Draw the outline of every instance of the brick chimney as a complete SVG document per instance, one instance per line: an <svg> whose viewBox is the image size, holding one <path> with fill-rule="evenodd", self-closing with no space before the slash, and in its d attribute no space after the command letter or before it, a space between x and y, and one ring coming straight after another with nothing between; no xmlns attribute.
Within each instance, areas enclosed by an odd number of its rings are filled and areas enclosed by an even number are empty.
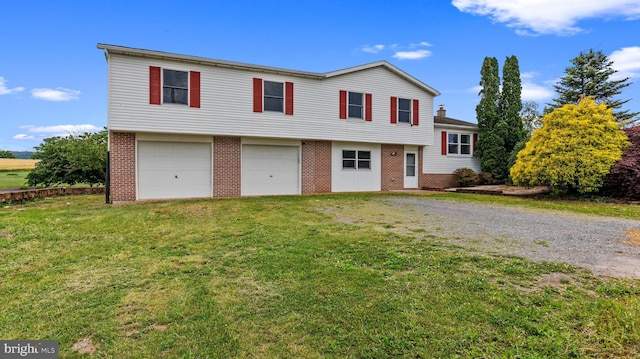
<svg viewBox="0 0 640 359"><path fill-rule="evenodd" d="M442 118L446 117L446 110L444 109L444 105L439 105L439 108L437 112L437 117L442 117Z"/></svg>

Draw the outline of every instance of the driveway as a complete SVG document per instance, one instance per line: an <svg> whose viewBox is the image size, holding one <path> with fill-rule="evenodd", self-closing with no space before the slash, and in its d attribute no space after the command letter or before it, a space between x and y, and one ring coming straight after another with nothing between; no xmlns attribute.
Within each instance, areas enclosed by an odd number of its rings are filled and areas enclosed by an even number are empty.
<svg viewBox="0 0 640 359"><path fill-rule="evenodd" d="M583 215L560 211L541 210L481 204L474 204L407 196L403 197L385 197L366 203L332 210L340 220L377 226L384 229L423 237L427 240L442 240L452 244L470 247L493 253L518 256L537 261L564 262L589 269L596 275L633 278L640 278L640 220L631 220L589 215Z"/></svg>

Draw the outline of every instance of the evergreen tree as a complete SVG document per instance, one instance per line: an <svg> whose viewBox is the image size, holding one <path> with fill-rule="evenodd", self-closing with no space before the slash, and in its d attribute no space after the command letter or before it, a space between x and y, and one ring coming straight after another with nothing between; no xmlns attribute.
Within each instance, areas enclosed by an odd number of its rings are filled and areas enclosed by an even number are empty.
<svg viewBox="0 0 640 359"><path fill-rule="evenodd" d="M482 88L479 94L482 98L476 109L478 125L480 132L475 154L480 157L482 171L490 173L497 182L506 182L509 178L509 158L517 144L524 139L525 133L520 115L522 108L521 94L522 90L518 60L514 55L506 59L503 74L502 92L500 88L500 82L498 62L495 57L485 57L481 71L481 79L480 84Z"/></svg>
<svg viewBox="0 0 640 359"><path fill-rule="evenodd" d="M582 52L575 58L571 60L572 66L566 68L565 75L554 87L558 95L544 112L547 113L566 104L578 104L582 97L592 97L596 103L604 103L614 110L613 114L619 123L625 124L636 121L639 113L619 109L630 100L614 99L617 95L621 94L622 90L632 84L627 77L617 81L609 78L618 71L612 68L613 63L600 51L590 50L586 53Z"/></svg>
<svg viewBox="0 0 640 359"><path fill-rule="evenodd" d="M508 153L512 152L516 144L524 138L525 133L520 113L522 109L522 101L521 97L522 89L519 66L518 60L516 56L511 56L506 59L503 70L502 89L499 99L498 105L500 116L506 123L508 131L505 141L505 148Z"/></svg>

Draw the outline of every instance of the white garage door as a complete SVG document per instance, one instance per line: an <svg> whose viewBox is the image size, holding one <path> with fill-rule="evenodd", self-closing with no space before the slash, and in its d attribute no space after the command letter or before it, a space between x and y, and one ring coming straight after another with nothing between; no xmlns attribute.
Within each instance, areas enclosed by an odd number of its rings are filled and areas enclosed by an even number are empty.
<svg viewBox="0 0 640 359"><path fill-rule="evenodd" d="M291 146L247 145L243 145L242 150L242 170L241 191L242 195L268 195L299 194L299 147Z"/></svg>
<svg viewBox="0 0 640 359"><path fill-rule="evenodd" d="M212 168L211 143L139 141L137 146L138 156L138 199L158 199L181 198L212 197Z"/></svg>

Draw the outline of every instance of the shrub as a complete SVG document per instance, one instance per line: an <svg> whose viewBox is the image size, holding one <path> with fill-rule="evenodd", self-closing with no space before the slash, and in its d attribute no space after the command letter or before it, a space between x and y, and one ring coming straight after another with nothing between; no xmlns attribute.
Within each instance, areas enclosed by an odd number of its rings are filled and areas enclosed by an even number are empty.
<svg viewBox="0 0 640 359"><path fill-rule="evenodd" d="M640 200L640 126L624 129L632 145L623 152L622 159L615 164L605 180L604 194L617 198L631 200Z"/></svg>
<svg viewBox="0 0 640 359"><path fill-rule="evenodd" d="M479 181L479 177L477 173L473 169L467 168L459 168L453 172L455 184L459 187L465 187L470 186L477 185Z"/></svg>
<svg viewBox="0 0 640 359"><path fill-rule="evenodd" d="M478 184L481 185L490 185L497 184L497 181L495 181L491 173L485 172L480 172L478 175Z"/></svg>
<svg viewBox="0 0 640 359"><path fill-rule="evenodd" d="M544 116L543 126L534 132L531 139L517 155L516 163L511 169L511 177L515 185L524 186L548 185L561 193L575 192L582 194L598 192L603 185L604 179L615 163L621 159L623 149L628 146L627 136L619 129L616 119L606 104L596 104L592 98L585 98L577 105L567 104Z"/></svg>

